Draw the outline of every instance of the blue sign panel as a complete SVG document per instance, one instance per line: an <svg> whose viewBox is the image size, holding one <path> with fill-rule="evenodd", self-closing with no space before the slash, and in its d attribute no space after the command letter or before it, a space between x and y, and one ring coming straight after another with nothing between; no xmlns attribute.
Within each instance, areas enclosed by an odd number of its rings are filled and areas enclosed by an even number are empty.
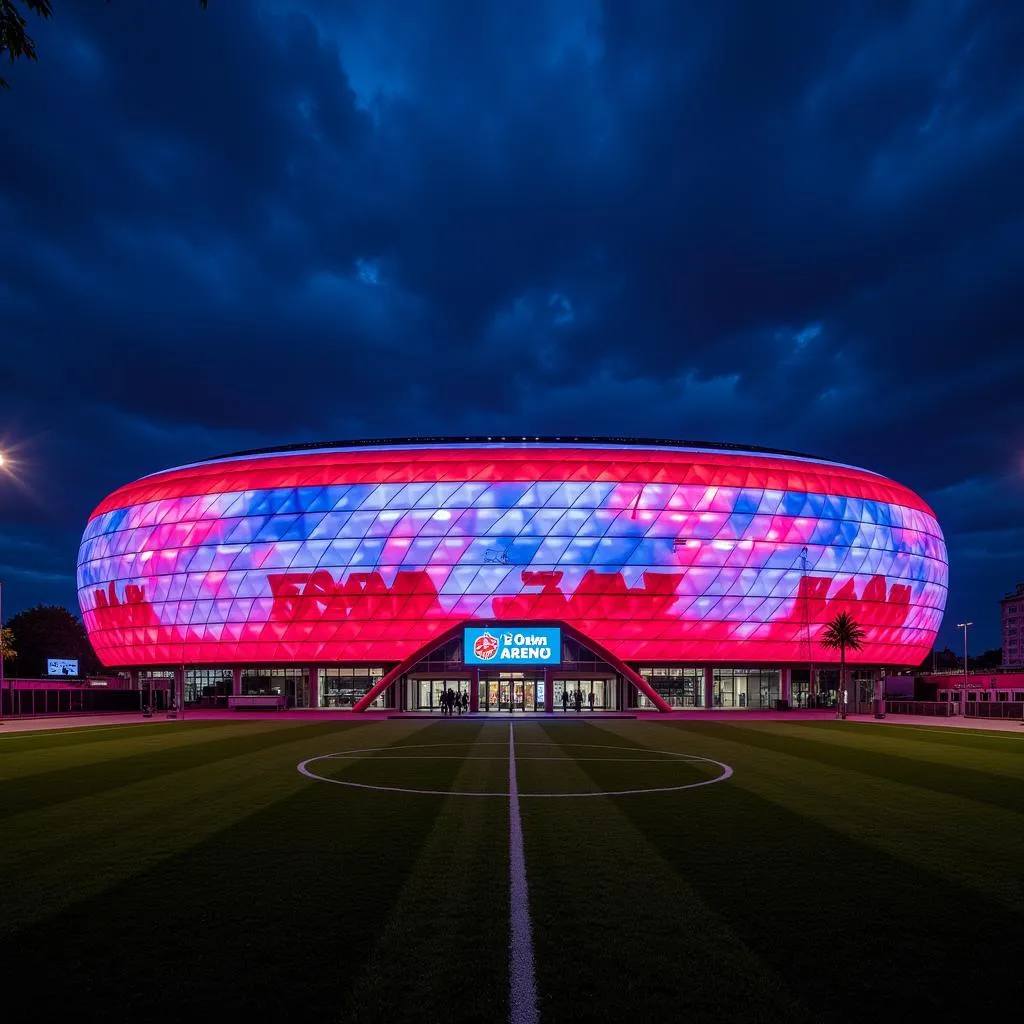
<svg viewBox="0 0 1024 1024"><path fill-rule="evenodd" d="M515 626L498 628L493 627L467 627L464 632L464 663L471 665L560 665L561 645L561 628L555 627Z"/></svg>

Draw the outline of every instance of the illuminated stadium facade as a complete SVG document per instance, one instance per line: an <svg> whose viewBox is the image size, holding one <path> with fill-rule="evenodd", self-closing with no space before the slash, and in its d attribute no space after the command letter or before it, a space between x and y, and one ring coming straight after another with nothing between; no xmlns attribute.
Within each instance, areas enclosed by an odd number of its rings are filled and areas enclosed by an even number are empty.
<svg viewBox="0 0 1024 1024"><path fill-rule="evenodd" d="M947 591L946 549L934 512L908 488L871 472L794 453L726 445L620 439L494 437L335 443L240 453L161 472L122 487L103 501L89 519L79 554L77 591L93 647L106 665L131 671L138 682L173 679L191 704L278 693L289 707L436 709L441 689L467 690L472 710L562 711L562 693L580 690L595 709L758 708L804 704L839 661L819 643L823 628L840 611L848 611L867 633L862 650L846 652L854 677L866 683L886 667L919 665L940 627Z"/></svg>

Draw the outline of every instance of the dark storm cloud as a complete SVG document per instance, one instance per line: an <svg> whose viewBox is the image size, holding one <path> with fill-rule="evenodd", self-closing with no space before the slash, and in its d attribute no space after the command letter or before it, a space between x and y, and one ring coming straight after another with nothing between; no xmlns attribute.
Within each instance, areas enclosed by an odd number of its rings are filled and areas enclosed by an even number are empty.
<svg viewBox="0 0 1024 1024"><path fill-rule="evenodd" d="M52 22L34 25L41 63L11 69L12 93L0 97L5 150L0 177L0 341L4 357L4 431L27 446L26 485L3 496L0 564L24 602L69 591L29 574L69 572L83 518L106 491L135 475L225 450L317 437L500 432L626 433L744 441L803 450L880 470L924 493L946 527L954 582L946 624L973 617L982 647L998 643L996 598L1024 575L1021 392L1024 86L1015 65L1024 47L1024 13L1017 5L897 3L492 3L392 0L214 3L205 15L183 0L125 4L64 0Z"/></svg>

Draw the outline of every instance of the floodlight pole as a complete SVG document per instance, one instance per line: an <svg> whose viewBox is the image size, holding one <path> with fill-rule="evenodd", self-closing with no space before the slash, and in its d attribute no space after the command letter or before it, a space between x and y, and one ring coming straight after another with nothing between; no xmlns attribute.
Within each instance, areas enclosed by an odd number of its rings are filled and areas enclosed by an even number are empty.
<svg viewBox="0 0 1024 1024"><path fill-rule="evenodd" d="M6 650L3 643L3 632L2 595L3 582L0 578L0 724L3 720L3 696L5 676L4 671L4 663ZM12 471L4 451L0 449L0 471ZM9 694L10 704L10 716L14 717L13 696L13 681L11 681Z"/></svg>
<svg viewBox="0 0 1024 1024"><path fill-rule="evenodd" d="M968 679L968 636L967 631L969 626L973 625L973 622L967 621L968 622L958 623L957 627L963 629L964 661L964 677L963 688L961 698L961 715L966 717L966 710Z"/></svg>

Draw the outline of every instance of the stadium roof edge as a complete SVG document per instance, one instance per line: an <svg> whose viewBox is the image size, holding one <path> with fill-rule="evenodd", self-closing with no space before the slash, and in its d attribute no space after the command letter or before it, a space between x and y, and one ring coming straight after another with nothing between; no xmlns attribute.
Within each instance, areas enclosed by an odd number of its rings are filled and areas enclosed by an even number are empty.
<svg viewBox="0 0 1024 1024"><path fill-rule="evenodd" d="M831 461L806 453L763 446L737 443L648 438L571 435L483 435L451 436L445 435L320 441L275 446L231 452L193 461L193 465L233 458L240 458L261 455L284 454L329 449L427 446L438 445L536 444L541 445L602 445L643 448L660 447L669 448L715 450L793 457L814 461Z"/></svg>

